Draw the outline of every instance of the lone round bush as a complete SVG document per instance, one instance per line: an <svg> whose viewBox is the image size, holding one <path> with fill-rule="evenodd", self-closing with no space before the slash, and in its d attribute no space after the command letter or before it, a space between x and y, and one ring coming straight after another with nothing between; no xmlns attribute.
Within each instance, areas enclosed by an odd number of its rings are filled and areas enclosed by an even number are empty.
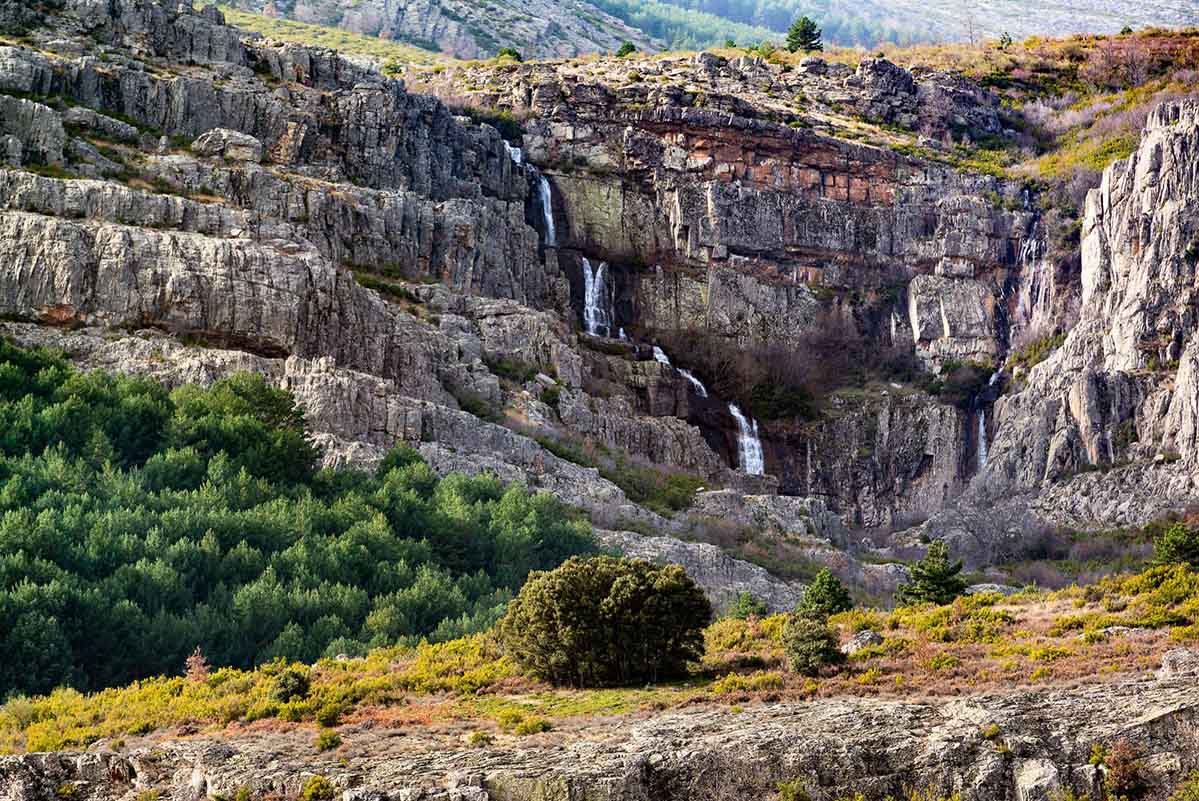
<svg viewBox="0 0 1199 801"><path fill-rule="evenodd" d="M686 674L687 662L699 659L703 648L703 630L712 616L711 604L680 566L658 566L642 561L600 556L591 558L574 557L550 572L533 572L499 624L499 638L507 653L530 675L557 685L580 687L616 686L673 679Z"/></svg>

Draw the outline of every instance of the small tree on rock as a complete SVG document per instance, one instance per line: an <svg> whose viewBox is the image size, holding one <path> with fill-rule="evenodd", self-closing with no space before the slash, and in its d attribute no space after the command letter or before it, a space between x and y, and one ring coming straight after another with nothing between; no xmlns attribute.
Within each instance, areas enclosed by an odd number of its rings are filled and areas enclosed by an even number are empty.
<svg viewBox="0 0 1199 801"><path fill-rule="evenodd" d="M961 562L950 562L947 544L943 541L935 541L929 545L927 555L910 567L911 582L900 586L895 596L898 603L902 605L909 605L923 603L948 604L965 592L966 584L960 575L963 566Z"/></svg>
<svg viewBox="0 0 1199 801"><path fill-rule="evenodd" d="M786 38L787 49L792 52L800 51L804 52L823 51L822 32L813 20L805 15L799 18L790 26Z"/></svg>
<svg viewBox="0 0 1199 801"><path fill-rule="evenodd" d="M789 619L783 631L783 646L793 670L804 675L813 676L818 675L821 668L827 665L839 663L844 657L838 649L837 639L824 620L793 614Z"/></svg>
<svg viewBox="0 0 1199 801"><path fill-rule="evenodd" d="M807 617L826 619L830 616L851 609L853 605L849 592L839 579L826 568L822 568L807 587L804 594L795 609L796 613Z"/></svg>
<svg viewBox="0 0 1199 801"><path fill-rule="evenodd" d="M625 40L616 52L616 57L623 58L638 51L636 47L632 42Z"/></svg>

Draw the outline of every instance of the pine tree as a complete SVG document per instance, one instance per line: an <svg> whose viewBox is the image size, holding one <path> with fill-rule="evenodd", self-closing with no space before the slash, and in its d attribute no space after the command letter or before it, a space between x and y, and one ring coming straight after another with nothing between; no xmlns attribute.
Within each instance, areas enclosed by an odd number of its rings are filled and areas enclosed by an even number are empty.
<svg viewBox="0 0 1199 801"><path fill-rule="evenodd" d="M948 545L943 541L935 541L929 545L927 555L910 567L911 582L900 586L895 595L898 604L905 605L924 603L947 604L963 594L967 583L959 576L963 566L961 562L949 562Z"/></svg>
<svg viewBox="0 0 1199 801"><path fill-rule="evenodd" d="M821 568L807 588L795 611L798 615L820 619L826 619L830 616L851 609L853 605L849 592L837 577L826 568Z"/></svg>
<svg viewBox="0 0 1199 801"><path fill-rule="evenodd" d="M787 34L786 41L787 49L792 52L801 51L805 52L822 51L823 47L821 39L822 32L813 20L805 15L796 20L791 26Z"/></svg>
<svg viewBox="0 0 1199 801"><path fill-rule="evenodd" d="M1155 538L1155 562L1159 564L1169 564L1184 563L1194 567L1199 567L1199 532L1183 523L1176 523Z"/></svg>

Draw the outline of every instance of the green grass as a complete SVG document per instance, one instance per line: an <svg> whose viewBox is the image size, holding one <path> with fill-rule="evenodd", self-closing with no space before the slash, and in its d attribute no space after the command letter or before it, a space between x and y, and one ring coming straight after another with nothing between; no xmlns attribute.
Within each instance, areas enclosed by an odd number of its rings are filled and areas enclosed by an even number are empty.
<svg viewBox="0 0 1199 801"><path fill-rule="evenodd" d="M277 19L236 9L228 6L220 6L221 10L230 24L248 31L259 33L268 38L307 45L335 49L344 54L370 57L384 64L429 66L448 63L455 60L438 52L386 39L354 33L339 28L285 19Z"/></svg>

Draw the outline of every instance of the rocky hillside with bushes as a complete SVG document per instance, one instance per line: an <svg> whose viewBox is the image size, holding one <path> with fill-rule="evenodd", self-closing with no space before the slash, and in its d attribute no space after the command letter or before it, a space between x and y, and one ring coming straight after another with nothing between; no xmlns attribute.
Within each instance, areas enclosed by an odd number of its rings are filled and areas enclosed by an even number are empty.
<svg viewBox="0 0 1199 801"><path fill-rule="evenodd" d="M242 34L217 13L134 3L112 8L3 6L6 34L0 80L7 169L0 174L3 331L23 346L53 345L81 366L147 376L173 387L253 371L296 398L325 465L372 469L395 443L411 444L436 472L486 472L548 492L588 514L606 542L691 564L726 601L749 586L785 608L797 585L827 565L866 595L889 595L929 538L947 538L969 567L1006 581L1004 563L1060 554L1069 531L1143 525L1189 502L1184 295L1136 278L1134 266L1167 260L1184 286L1190 260L1185 198L1187 166L1194 116L1185 100L1194 37L1164 33L913 53L933 66L832 52L826 60L764 50L522 64L509 60L407 71L402 81L324 51ZM1144 255L1129 210L1146 201L1161 210L1152 256ZM1086 330L1109 339L1082 346Z"/></svg>
<svg viewBox="0 0 1199 801"><path fill-rule="evenodd" d="M0 800L418 799L650 798L992 800L1192 798L1199 547L1197 525L1194 314L1199 145L1195 36L1165 32L868 57L803 57L762 48L529 63L513 60L389 69L230 27L219 10L143 0L0 3L0 695Z"/></svg>

